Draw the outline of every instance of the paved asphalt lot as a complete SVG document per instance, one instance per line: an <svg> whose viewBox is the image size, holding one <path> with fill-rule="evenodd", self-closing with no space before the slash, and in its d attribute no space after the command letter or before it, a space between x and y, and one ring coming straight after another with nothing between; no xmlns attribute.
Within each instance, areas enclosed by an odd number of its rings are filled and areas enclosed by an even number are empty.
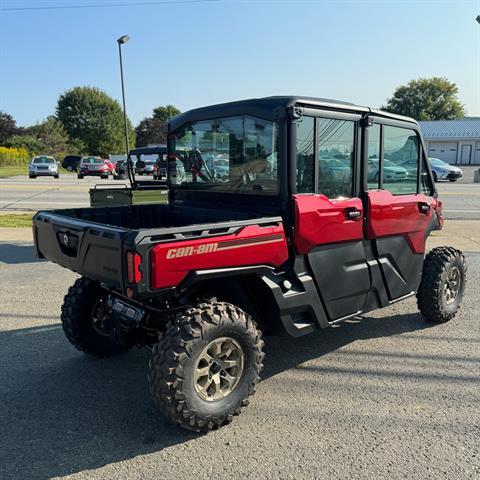
<svg viewBox="0 0 480 480"><path fill-rule="evenodd" d="M87 177L82 180L78 180L75 175L64 174L58 179L47 177L32 180L25 176L14 177L7 179L0 179L0 212L29 210L34 211L41 209L68 208L75 208L89 206L89 189L97 185L115 185L121 188L127 181L102 180L96 177ZM453 183L443 182L437 184L440 197L444 203L445 218L462 219L480 219L480 184L466 183Z"/></svg>
<svg viewBox="0 0 480 480"><path fill-rule="evenodd" d="M202 436L173 427L158 414L150 399L146 378L148 352L136 350L118 358L99 360L83 355L68 344L59 325L60 306L65 293L76 277L72 272L33 257L28 229L0 230L0 479L42 479L64 477L79 479L318 479L448 479L471 480L480 478L480 298L480 221L453 221L445 237L434 237L432 244L452 242L465 250L469 268L465 304L453 322L443 325L428 324L418 315L413 298L357 320L296 340L269 336L263 378L248 408L229 426ZM448 194L460 190L464 196L442 195L447 208L474 211L460 214L474 220L480 207L479 185L441 184L440 191ZM79 191L77 179L64 180L66 188L45 194L39 189L40 201L52 200L52 207L68 200L88 203L87 186L99 181L89 179ZM8 180L0 181L0 201L6 200L4 193L22 189L4 187ZM40 179L34 187L55 182ZM26 179L30 194L37 193Z"/></svg>

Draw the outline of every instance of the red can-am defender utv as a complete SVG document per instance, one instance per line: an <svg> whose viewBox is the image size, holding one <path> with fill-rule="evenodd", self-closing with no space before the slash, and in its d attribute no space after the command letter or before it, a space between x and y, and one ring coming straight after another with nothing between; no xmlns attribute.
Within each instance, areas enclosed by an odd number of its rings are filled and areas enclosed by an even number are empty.
<svg viewBox="0 0 480 480"><path fill-rule="evenodd" d="M262 331L281 332L297 337L414 295L425 319L445 323L457 313L464 292L466 266L462 253L450 247L435 248L425 256L425 241L431 231L442 227L443 220L419 127L414 120L341 102L299 97L269 97L201 108L177 116L168 123L169 204L73 209L39 212L34 218L34 234L38 255L82 274L65 297L61 318L66 336L76 348L99 357L123 353L135 344L152 349L148 378L156 405L174 422L192 430L207 431L229 422L247 402L259 378L263 359Z"/></svg>

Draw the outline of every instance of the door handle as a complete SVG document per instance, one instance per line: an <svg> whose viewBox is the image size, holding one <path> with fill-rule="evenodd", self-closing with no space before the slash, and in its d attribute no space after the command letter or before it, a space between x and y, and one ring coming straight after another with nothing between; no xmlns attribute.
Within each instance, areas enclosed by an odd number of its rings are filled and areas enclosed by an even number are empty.
<svg viewBox="0 0 480 480"><path fill-rule="evenodd" d="M418 205L418 209L421 214L428 214L430 211L430 205L424 202L419 202Z"/></svg>
<svg viewBox="0 0 480 480"><path fill-rule="evenodd" d="M347 220L352 220L356 221L360 218L362 214L360 210L359 210L354 207L355 208L347 208L343 210L344 215Z"/></svg>

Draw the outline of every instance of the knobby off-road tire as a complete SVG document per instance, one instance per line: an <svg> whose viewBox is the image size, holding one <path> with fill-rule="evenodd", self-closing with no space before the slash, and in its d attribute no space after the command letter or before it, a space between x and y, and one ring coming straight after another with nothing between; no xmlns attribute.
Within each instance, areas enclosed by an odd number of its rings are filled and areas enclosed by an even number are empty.
<svg viewBox="0 0 480 480"><path fill-rule="evenodd" d="M425 258L424 263L421 282L417 294L417 303L420 311L427 320L436 323L443 323L452 319L455 315L460 307L466 283L466 261L461 251L451 247L437 247L430 251Z"/></svg>
<svg viewBox="0 0 480 480"><path fill-rule="evenodd" d="M248 405L248 397L254 393L262 367L264 343L261 334L252 318L241 309L229 303L215 302L200 304L178 315L175 321L169 323L165 332L160 336L159 343L154 346L149 366L149 376L150 388L155 404L170 421L185 428L199 432L207 432L230 422L233 416L239 414L242 407ZM223 376L217 378L218 384L209 384L210 374ZM223 381L226 370L220 370L224 367L228 370L229 379L235 378L235 382ZM217 353L220 357L217 363L208 363ZM208 368L211 373L203 375ZM210 385L211 392L205 386ZM237 366L225 367L233 364Z"/></svg>
<svg viewBox="0 0 480 480"><path fill-rule="evenodd" d="M98 331L94 326L93 316L92 315L97 304L104 294L103 290L98 283L83 277L76 280L73 286L70 287L67 294L64 298L64 302L61 310L61 319L64 332L67 338L74 347L83 352L100 357L107 357L123 353L130 347L117 342L111 337Z"/></svg>

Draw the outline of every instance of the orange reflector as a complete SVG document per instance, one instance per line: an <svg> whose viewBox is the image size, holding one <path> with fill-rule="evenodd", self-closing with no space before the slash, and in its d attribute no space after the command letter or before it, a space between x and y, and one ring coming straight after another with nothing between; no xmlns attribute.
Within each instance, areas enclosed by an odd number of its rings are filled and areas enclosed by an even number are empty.
<svg viewBox="0 0 480 480"><path fill-rule="evenodd" d="M128 281L133 284L137 283L141 280L142 276L142 272L140 271L141 257L138 253L132 252L127 252L127 273Z"/></svg>

